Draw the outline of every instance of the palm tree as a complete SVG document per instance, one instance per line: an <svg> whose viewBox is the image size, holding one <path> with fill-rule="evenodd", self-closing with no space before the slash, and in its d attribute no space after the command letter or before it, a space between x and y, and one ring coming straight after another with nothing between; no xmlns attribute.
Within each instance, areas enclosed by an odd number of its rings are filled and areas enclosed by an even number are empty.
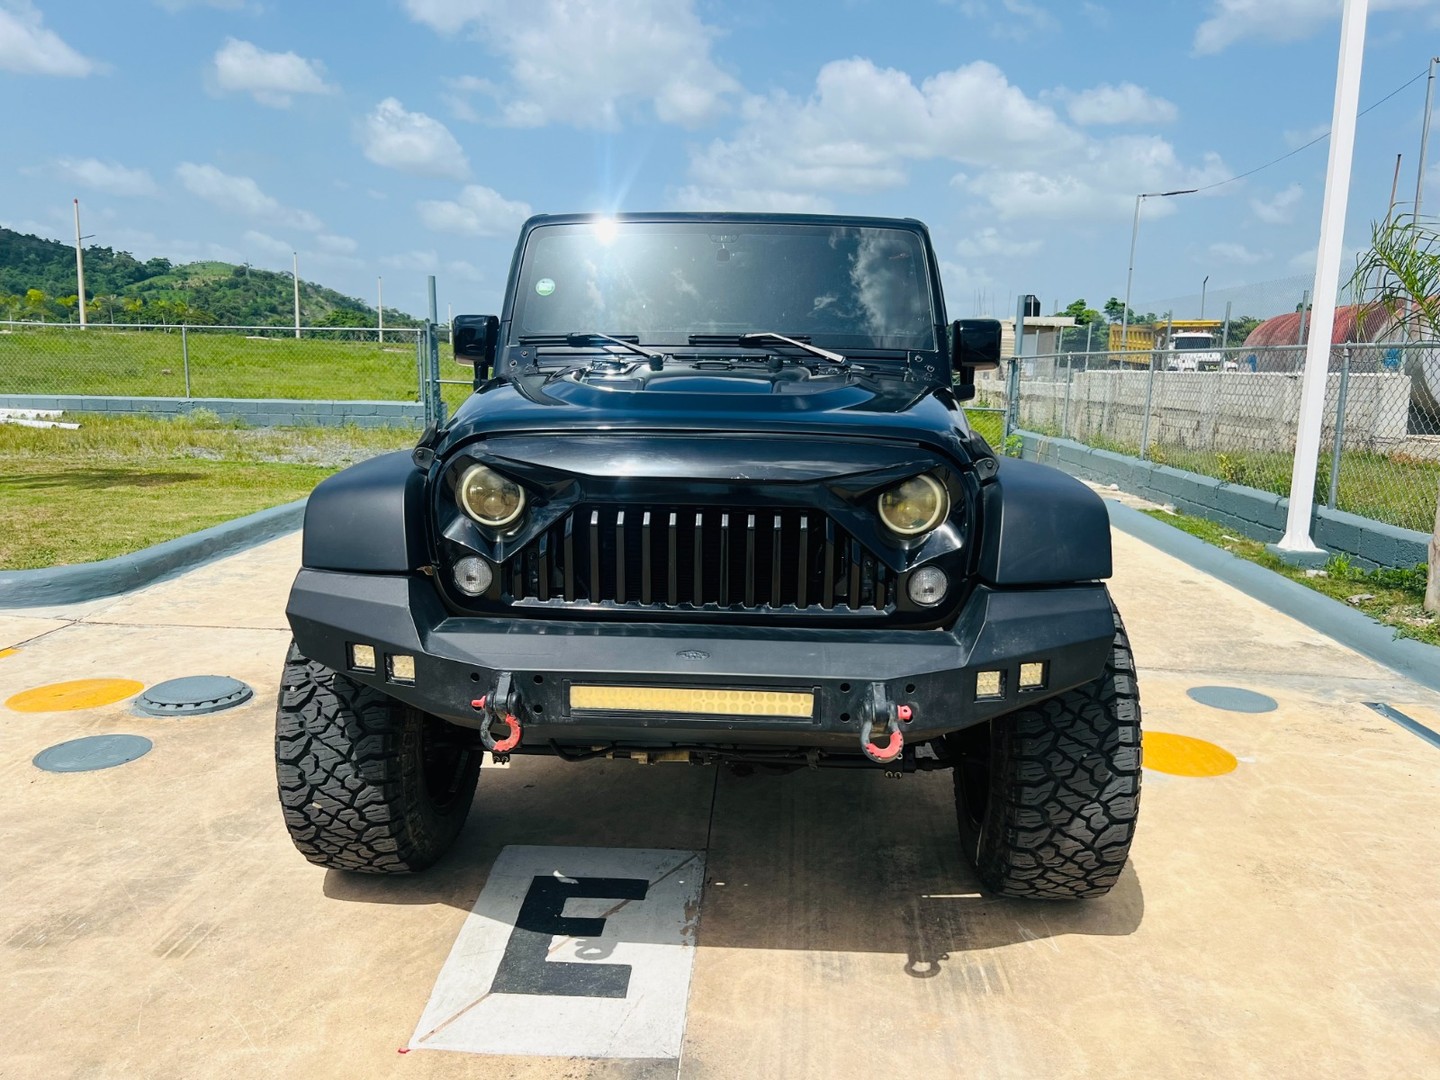
<svg viewBox="0 0 1440 1080"><path fill-rule="evenodd" d="M1351 284L1359 301L1381 304L1407 339L1440 343L1440 229L1436 219L1415 217L1412 213L1372 223L1371 247L1359 256ZM1425 610L1440 613L1440 501L1438 497L1434 531L1429 545L1428 576L1424 604Z"/></svg>

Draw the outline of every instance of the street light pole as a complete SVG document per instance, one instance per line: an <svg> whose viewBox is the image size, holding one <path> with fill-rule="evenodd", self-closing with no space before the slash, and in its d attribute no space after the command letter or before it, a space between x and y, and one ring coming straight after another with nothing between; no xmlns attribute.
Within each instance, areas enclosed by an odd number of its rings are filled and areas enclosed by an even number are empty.
<svg viewBox="0 0 1440 1080"><path fill-rule="evenodd" d="M1202 282L1202 290L1200 303L1199 320L1203 321L1204 317L1209 274L1207 274Z"/></svg>
<svg viewBox="0 0 1440 1080"><path fill-rule="evenodd" d="M75 244L77 268L77 281L79 321L81 328L86 327L86 304L82 241L78 198L74 198L75 233L76 239Z"/></svg>
<svg viewBox="0 0 1440 1080"><path fill-rule="evenodd" d="M1122 352L1127 350L1128 320L1129 316L1135 254L1142 203L1147 198L1160 198L1193 193L1199 189L1185 189L1137 194L1132 230L1127 280L1122 318L1122 331L1120 346Z"/></svg>
<svg viewBox="0 0 1440 1080"><path fill-rule="evenodd" d="M301 334L300 323L301 319L300 308L300 295L298 279L298 253L292 251L292 274L294 294L294 306L295 338L300 340Z"/></svg>
<svg viewBox="0 0 1440 1080"><path fill-rule="evenodd" d="M1296 436L1296 444L1285 533L1276 546L1279 551L1302 557L1324 555L1311 539L1311 518L1314 502L1314 487L1322 428L1352 164L1368 5L1368 0L1344 0L1330 145L1306 352Z"/></svg>
<svg viewBox="0 0 1440 1080"><path fill-rule="evenodd" d="M1432 109L1434 87L1437 64L1440 64L1440 57L1432 57L1429 66L1418 163L1416 190L1414 205L1414 214L1417 224L1421 213L1429 128Z"/></svg>

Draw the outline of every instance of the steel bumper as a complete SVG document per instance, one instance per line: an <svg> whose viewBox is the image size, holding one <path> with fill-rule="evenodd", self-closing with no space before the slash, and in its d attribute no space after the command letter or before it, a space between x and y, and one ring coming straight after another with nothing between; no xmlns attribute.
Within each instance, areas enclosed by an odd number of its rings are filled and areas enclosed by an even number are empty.
<svg viewBox="0 0 1440 1080"><path fill-rule="evenodd" d="M810 629L454 617L445 610L431 581L420 575L359 574L301 569L286 610L299 649L308 657L424 710L460 724L480 727L485 715L472 704L508 675L526 749L614 744L630 746L768 746L855 750L860 725L878 696L909 713L903 734L911 745L976 723L1098 678L1110 655L1115 630L1108 593L1100 583L1020 590L975 589L950 630L913 631ZM571 709L571 686L781 691L813 695L813 711L807 716L713 716L619 709ZM413 657L414 681L396 681L390 666L394 657ZM376 671L355 669L352 645L373 647ZM1043 686L1021 688L1021 664L1032 680L1042 664Z"/></svg>

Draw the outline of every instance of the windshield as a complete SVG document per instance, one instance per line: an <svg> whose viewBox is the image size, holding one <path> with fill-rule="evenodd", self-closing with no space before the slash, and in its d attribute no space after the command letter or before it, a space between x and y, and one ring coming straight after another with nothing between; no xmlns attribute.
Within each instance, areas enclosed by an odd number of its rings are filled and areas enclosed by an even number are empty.
<svg viewBox="0 0 1440 1080"><path fill-rule="evenodd" d="M1181 351L1189 351L1210 349L1214 347L1213 338L1207 335L1195 335L1191 336L1176 336L1175 341L1175 349Z"/></svg>
<svg viewBox="0 0 1440 1080"><path fill-rule="evenodd" d="M588 332L634 336L647 345L684 345L695 334L729 336L764 330L836 348L936 349L936 335L927 262L921 236L910 230L829 225L714 222L605 222L540 226L532 231L522 258L510 337Z"/></svg>

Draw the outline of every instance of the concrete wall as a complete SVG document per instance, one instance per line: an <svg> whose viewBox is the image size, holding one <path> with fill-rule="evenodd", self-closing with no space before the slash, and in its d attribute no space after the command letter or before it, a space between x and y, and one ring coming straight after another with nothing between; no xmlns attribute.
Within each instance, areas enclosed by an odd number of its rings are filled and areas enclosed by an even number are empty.
<svg viewBox="0 0 1440 1080"><path fill-rule="evenodd" d="M1201 451L1293 451L1301 385L1299 375L1244 372L1155 372L1151 404L1150 443ZM1119 444L1139 446L1142 436L1149 375L1148 371L1077 371L1071 381L1022 380L1018 421L1021 427L1058 430L1085 442L1101 438ZM1406 441L1411 390L1409 377L1398 374L1350 374L1347 395L1344 443L1345 449L1384 452L1401 448ZM1323 444L1331 445L1340 374L1331 374L1328 381Z"/></svg>
<svg viewBox="0 0 1440 1080"><path fill-rule="evenodd" d="M1078 477L1105 484L1115 483L1121 490L1162 503L1173 504L1177 510L1215 521L1237 534L1270 543L1283 536L1289 500L1270 493L1087 446L1080 443L1022 432L1024 457L1049 464ZM1348 555L1354 565L1369 569L1381 567L1407 568L1426 561L1429 537L1421 532L1402 529L1341 511L1316 507L1311 534L1318 545L1333 553Z"/></svg>
<svg viewBox="0 0 1440 1080"><path fill-rule="evenodd" d="M196 409L206 409L227 420L239 419L249 426L259 427L320 425L335 426L350 424L365 427L401 426L418 428L423 426L423 406L418 403L378 401L317 401L281 399L175 398L68 395L0 395L0 408L59 410L67 412L115 415L151 415L169 417L185 415Z"/></svg>

